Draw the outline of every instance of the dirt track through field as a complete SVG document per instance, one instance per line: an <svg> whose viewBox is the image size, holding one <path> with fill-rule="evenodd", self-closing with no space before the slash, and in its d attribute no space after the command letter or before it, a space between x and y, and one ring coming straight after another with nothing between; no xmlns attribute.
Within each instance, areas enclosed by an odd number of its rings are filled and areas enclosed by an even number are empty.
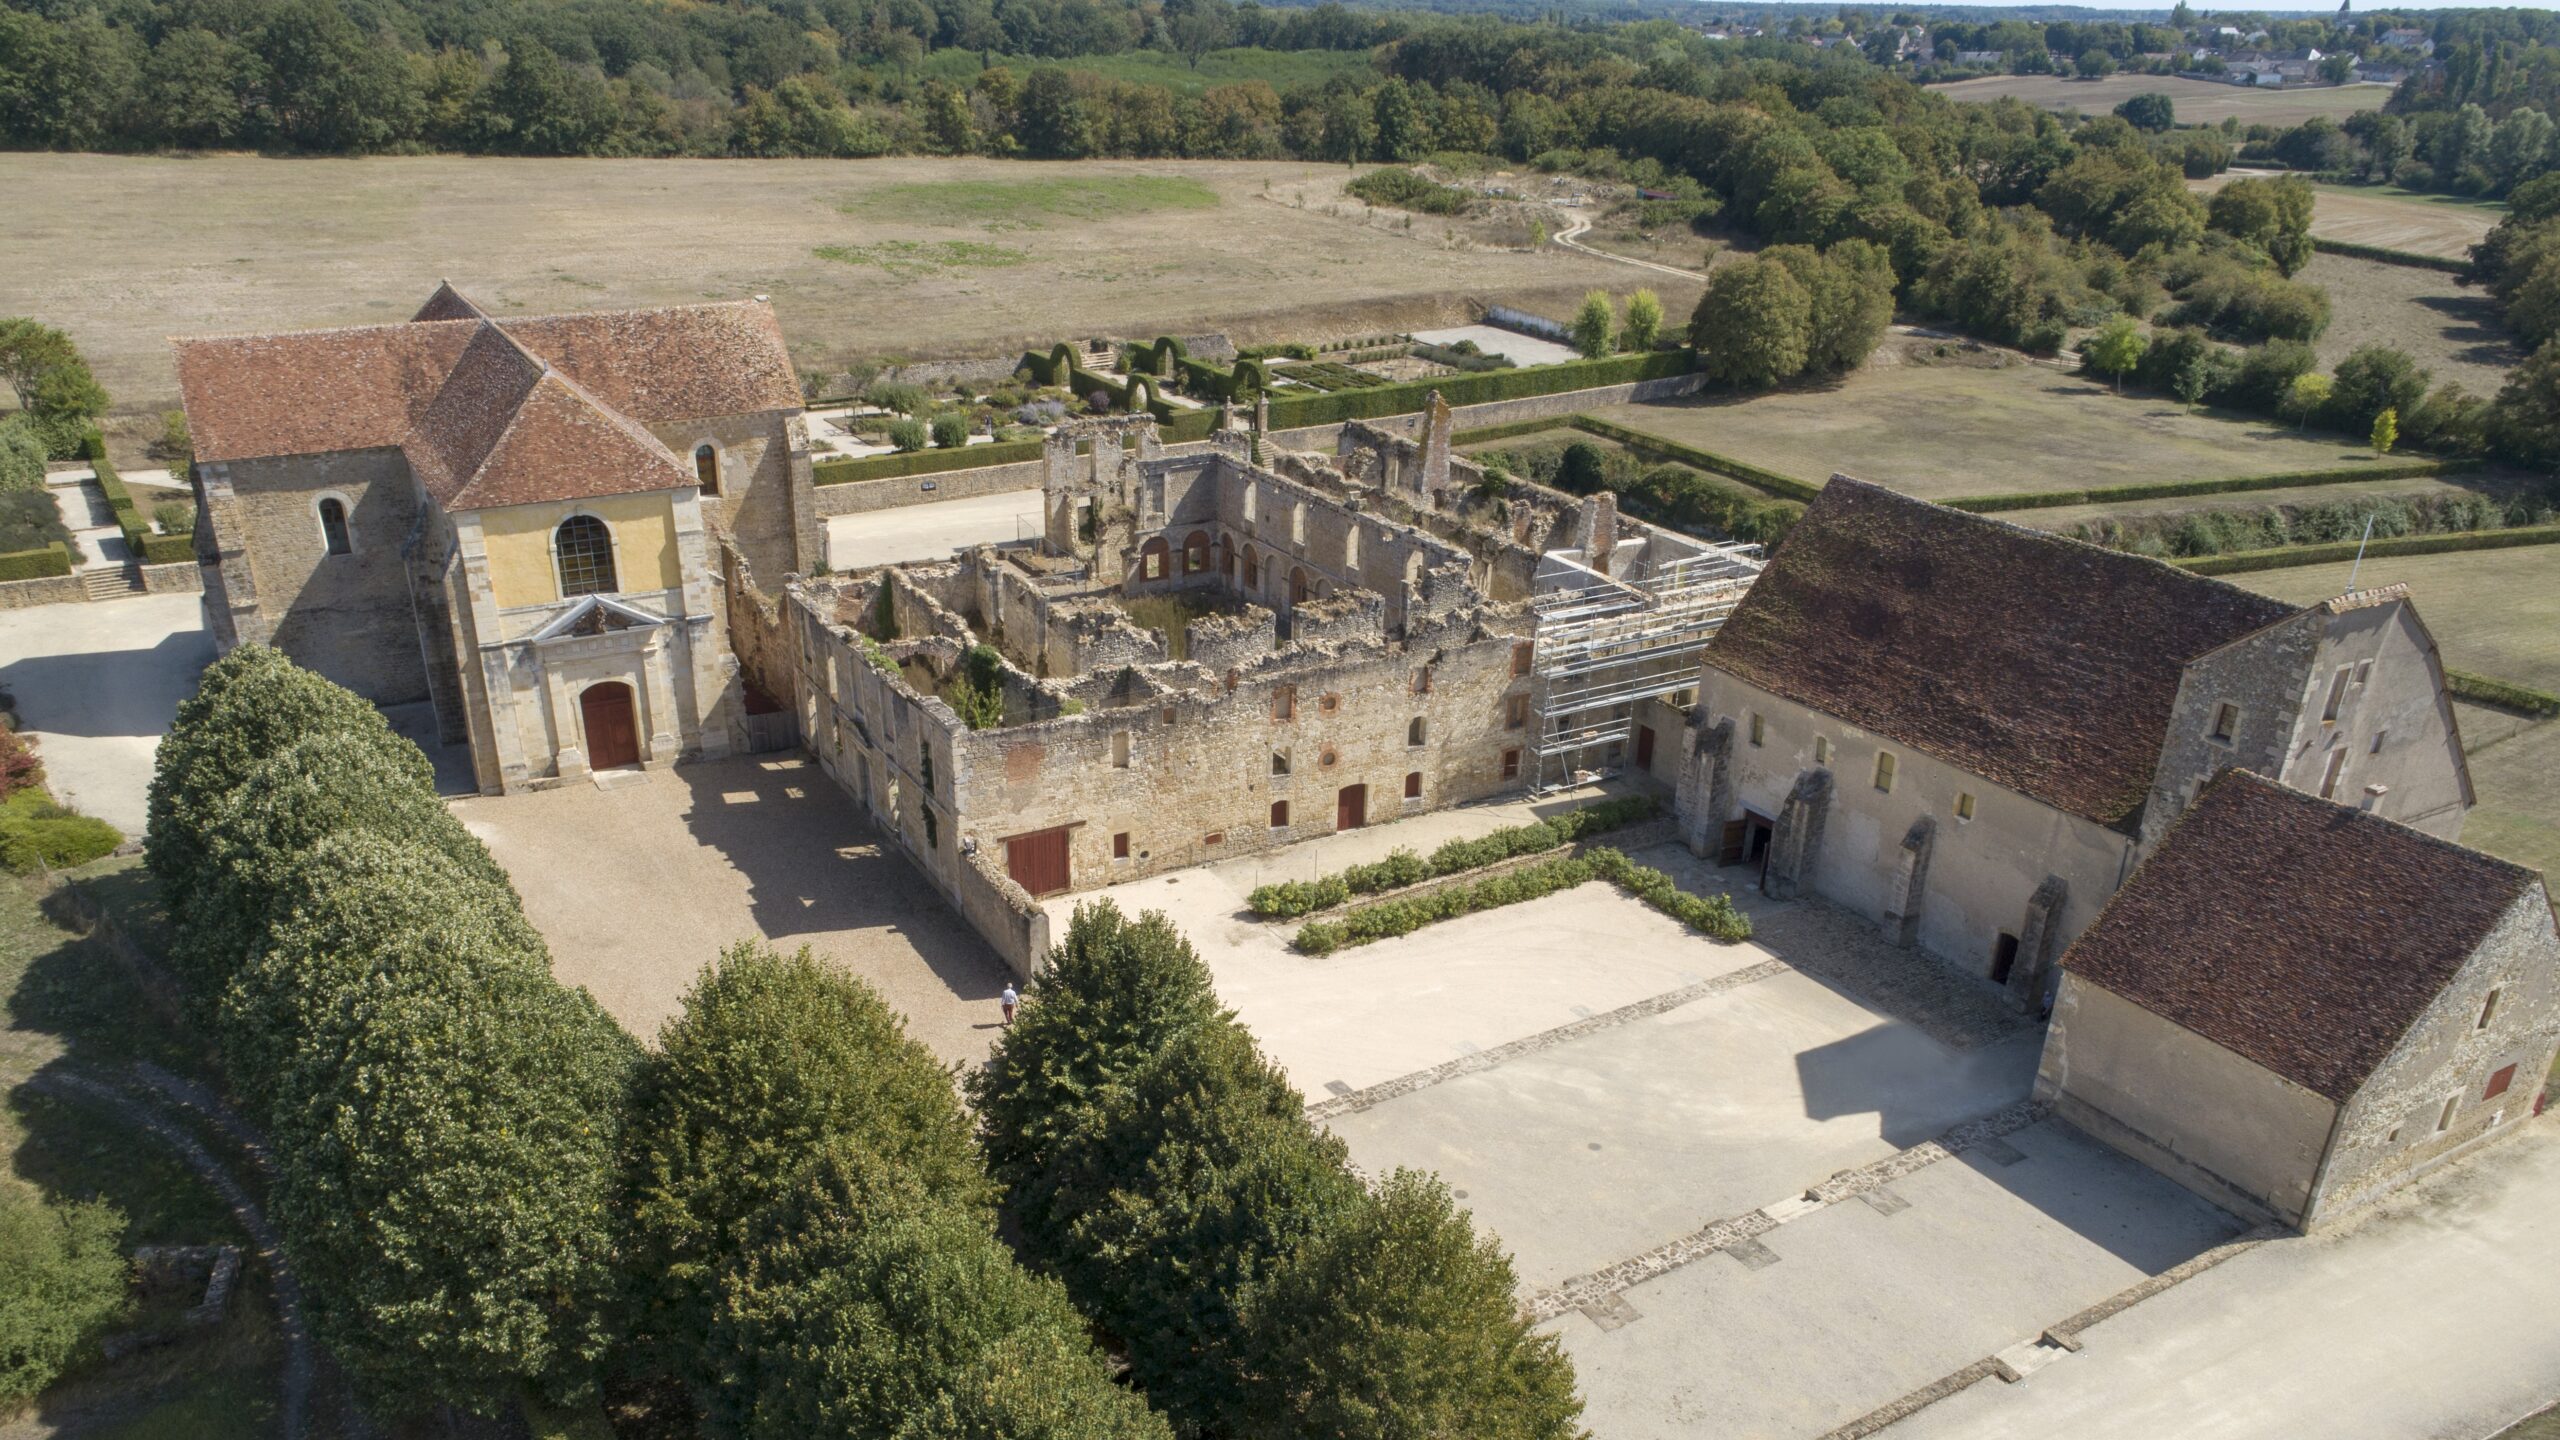
<svg viewBox="0 0 2560 1440"><path fill-rule="evenodd" d="M1343 199L1347 169L1300 163L1148 162L554 160L439 157L296 160L0 154L0 186L12 195L12 224L0 228L0 314L29 314L72 331L123 410L164 408L176 399L167 336L404 320L443 277L497 310L524 313L769 295L805 368L852 357L977 355L1090 334L1125 336L1224 328L1246 340L1464 322L1487 299L1566 316L1586 288L1633 289L1627 266L1570 251L1489 248L1444 225ZM1061 194L1089 181L1099 204Z"/></svg>

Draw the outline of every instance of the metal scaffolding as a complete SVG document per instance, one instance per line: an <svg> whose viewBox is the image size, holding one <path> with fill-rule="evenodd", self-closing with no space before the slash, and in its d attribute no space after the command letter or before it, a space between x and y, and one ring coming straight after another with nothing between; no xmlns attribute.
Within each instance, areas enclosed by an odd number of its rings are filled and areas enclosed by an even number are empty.
<svg viewBox="0 0 2560 1440"><path fill-rule="evenodd" d="M1638 567L1626 580L1599 573L1564 552L1549 553L1541 563L1534 597L1535 787L1570 783L1576 771L1609 769L1623 754L1612 749L1633 735L1637 703L1695 686L1702 650L1740 601L1762 568L1759 546L1694 542L1697 552Z"/></svg>

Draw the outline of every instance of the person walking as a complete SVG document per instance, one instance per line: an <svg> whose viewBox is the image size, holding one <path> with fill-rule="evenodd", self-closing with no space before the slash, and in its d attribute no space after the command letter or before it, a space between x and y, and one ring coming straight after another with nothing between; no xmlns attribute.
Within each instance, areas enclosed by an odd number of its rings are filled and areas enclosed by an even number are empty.
<svg viewBox="0 0 2560 1440"><path fill-rule="evenodd" d="M1004 1023L1009 1025L1014 1021L1019 1003L1019 996L1013 985L1008 983L1002 991L1000 998Z"/></svg>

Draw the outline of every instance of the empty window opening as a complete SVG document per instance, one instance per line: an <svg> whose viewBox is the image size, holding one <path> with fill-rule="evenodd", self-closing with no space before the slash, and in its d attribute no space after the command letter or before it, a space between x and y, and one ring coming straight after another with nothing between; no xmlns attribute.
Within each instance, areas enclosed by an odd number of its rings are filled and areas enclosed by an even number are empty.
<svg viewBox="0 0 2560 1440"><path fill-rule="evenodd" d="M2449 1128L2455 1116L2459 1102L2459 1095L2449 1098L2445 1101L2434 1129L2440 1133Z"/></svg>
<svg viewBox="0 0 2560 1440"><path fill-rule="evenodd" d="M1183 566L1185 574L1196 574L1206 572L1209 562L1209 541L1205 532L1194 532L1185 541L1183 555Z"/></svg>
<svg viewBox="0 0 2560 1440"><path fill-rule="evenodd" d="M1519 776L1521 752L1517 747L1503 750L1501 757L1501 778L1505 780L1515 779Z"/></svg>
<svg viewBox="0 0 2560 1440"><path fill-rule="evenodd" d="M1111 743L1112 764L1116 768L1128 768L1130 764L1130 741L1128 732L1124 730L1113 732Z"/></svg>
<svg viewBox="0 0 2560 1440"><path fill-rule="evenodd" d="M2387 729L2377 731L2371 740L2368 753L2378 755L2383 748L2388 733Z"/></svg>
<svg viewBox="0 0 2560 1440"><path fill-rule="evenodd" d="M1993 962L1989 978L1994 985L2006 985L2011 977L2020 946L2019 936L2003 932L1997 937Z"/></svg>
<svg viewBox="0 0 2560 1440"><path fill-rule="evenodd" d="M318 515L323 535L325 554L333 556L342 556L352 553L345 503L336 497L325 497L318 503Z"/></svg>
<svg viewBox="0 0 2560 1440"><path fill-rule="evenodd" d="M1275 750L1271 752L1269 773L1274 776L1286 776L1291 773L1289 756L1286 751Z"/></svg>
<svg viewBox="0 0 2560 1440"><path fill-rule="evenodd" d="M2497 1098L2507 1091L2514 1077L2516 1069L2515 1064L2509 1064L2494 1072L2484 1088L2482 1101Z"/></svg>
<svg viewBox="0 0 2560 1440"><path fill-rule="evenodd" d="M1960 792L1955 802L1954 811L1956 818L1960 821L1970 821L1975 816L1975 798L1970 792Z"/></svg>
<svg viewBox="0 0 2560 1440"><path fill-rule="evenodd" d="M1423 779L1421 771L1408 772L1405 778L1403 794L1406 799L1421 799Z"/></svg>
<svg viewBox="0 0 2560 1440"><path fill-rule="evenodd" d="M1533 644L1529 642L1519 642L1513 646L1512 653L1511 676L1522 677L1531 673L1533 654Z"/></svg>
<svg viewBox="0 0 2560 1440"><path fill-rule="evenodd" d="M2475 1026L2475 1030L2482 1030L2488 1028L2495 1018L2503 990L2494 987L2486 996Z"/></svg>
<svg viewBox="0 0 2560 1440"><path fill-rule="evenodd" d="M1286 829L1290 823L1290 812L1289 801L1274 801L1270 808L1270 829Z"/></svg>
<svg viewBox="0 0 2560 1440"><path fill-rule="evenodd" d="M1147 540L1141 551L1140 579L1151 581L1165 578L1168 568L1169 547L1162 537Z"/></svg>
<svg viewBox="0 0 2560 1440"><path fill-rule="evenodd" d="M1755 712L1750 715L1748 731L1749 743L1754 746L1760 746L1764 743L1765 724L1762 716Z"/></svg>
<svg viewBox="0 0 2560 1440"><path fill-rule="evenodd" d="M1289 600L1291 605L1303 604L1314 598L1313 585L1304 568L1292 567L1289 576Z"/></svg>
<svg viewBox="0 0 2560 1440"><path fill-rule="evenodd" d="M1879 791L1889 793L1893 786L1896 770L1896 758L1891 752L1879 752L1874 770L1874 787Z"/></svg>
<svg viewBox="0 0 2560 1440"><path fill-rule="evenodd" d="M1814 743L1813 751L1815 763L1819 765L1829 763L1830 757L1830 743L1826 737L1816 736Z"/></svg>
<svg viewBox="0 0 2560 1440"><path fill-rule="evenodd" d="M2374 661L2369 659L2358 662L2355 673L2355 683L2360 686L2369 682L2374 665Z"/></svg>
<svg viewBox="0 0 2560 1440"><path fill-rule="evenodd" d="M1165 706L1160 709L1160 722L1166 725L1173 725L1176 720L1176 709L1172 706Z"/></svg>
<svg viewBox="0 0 2560 1440"><path fill-rule="evenodd" d="M1413 693L1426 694L1431 692L1433 680L1433 666L1426 664L1415 669L1412 687Z"/></svg>
<svg viewBox="0 0 2560 1440"><path fill-rule="evenodd" d="M1407 743L1409 747L1420 747L1426 743L1427 726L1425 718L1417 716L1409 721Z"/></svg>
<svg viewBox="0 0 2560 1440"><path fill-rule="evenodd" d="M2321 799L2335 799L2348 753L2344 747L2331 750L2325 770L2320 792Z"/></svg>
<svg viewBox="0 0 2560 1440"><path fill-rule="evenodd" d="M1291 539L1293 543L1303 544L1305 539L1305 525L1306 507L1302 501L1292 505L1291 520Z"/></svg>
<svg viewBox="0 0 2560 1440"><path fill-rule="evenodd" d="M1293 686L1281 686L1273 688L1271 704L1271 718L1276 721L1291 721L1294 717L1295 695Z"/></svg>
<svg viewBox="0 0 2560 1440"><path fill-rule="evenodd" d="M921 751L919 769L921 786L928 795L933 794L935 787L935 766L932 752L929 748Z"/></svg>
<svg viewBox="0 0 2560 1440"><path fill-rule="evenodd" d="M1117 860L1129 859L1131 847L1131 837L1129 832L1116 832L1113 837L1113 858Z"/></svg>
<svg viewBox="0 0 2560 1440"><path fill-rule="evenodd" d="M2339 717L2353 670L2353 666L2341 666L2336 669L2323 711L2322 720L2326 723L2334 723Z"/></svg>
<svg viewBox="0 0 2560 1440"><path fill-rule="evenodd" d="M565 519L555 531L554 542L562 597L614 592L618 588L611 535L603 521L581 513Z"/></svg>
<svg viewBox="0 0 2560 1440"><path fill-rule="evenodd" d="M1344 544L1343 569L1348 572L1356 573L1360 565L1360 532L1355 524L1346 532Z"/></svg>
<svg viewBox="0 0 2560 1440"><path fill-rule="evenodd" d="M1506 728L1516 730L1526 727L1529 711L1529 697L1522 695L1516 695L1508 698L1506 710Z"/></svg>
<svg viewBox="0 0 2560 1440"><path fill-rule="evenodd" d="M716 448L707 442L698 446L694 453L694 462L701 494L717 496L720 492L719 457Z"/></svg>
<svg viewBox="0 0 2560 1440"><path fill-rule="evenodd" d="M2229 743L2234 739L2239 718L2239 707L2229 702L2221 702L2215 710L2210 738L2218 742Z"/></svg>
<svg viewBox="0 0 2560 1440"><path fill-rule="evenodd" d="M1244 557L1243 580L1247 590L1259 590L1261 583L1261 566L1257 553L1248 548Z"/></svg>
<svg viewBox="0 0 2560 1440"><path fill-rule="evenodd" d="M922 826L926 845L929 850L938 849L938 825L935 813L930 807L921 809Z"/></svg>

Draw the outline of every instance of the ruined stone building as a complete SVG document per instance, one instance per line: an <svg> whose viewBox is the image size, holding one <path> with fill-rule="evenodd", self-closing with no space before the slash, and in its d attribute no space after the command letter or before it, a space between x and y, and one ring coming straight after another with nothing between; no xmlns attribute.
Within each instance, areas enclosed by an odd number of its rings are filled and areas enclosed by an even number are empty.
<svg viewBox="0 0 2560 1440"><path fill-rule="evenodd" d="M2300 609L2151 560L1949 509L1838 477L1815 499L1707 650L1681 781L1681 816L1694 851L1755 868L1768 894L1817 893L1873 919L1889 937L2005 987L2023 1008L2038 1009L2051 989L2052 965L2212 777L2234 765L2450 840L2473 798L2436 649L2404 591L2391 587Z"/></svg>
<svg viewBox="0 0 2560 1440"><path fill-rule="evenodd" d="M2535 873L2363 810L2235 769L2211 782L2067 954L2036 1088L2062 1117L2233 1211L2309 1229L2333 1221L2440 1163L2523 1128L2560 1048L2560 947L2547 890Z"/></svg>
<svg viewBox="0 0 2560 1440"><path fill-rule="evenodd" d="M806 567L818 550L801 395L772 311L761 301L538 317L493 317L446 285L407 323L176 341L178 372L192 436L207 627L219 648L266 642L384 706L432 700L440 739L467 744L483 792L512 791L612 767L729 753L743 731L748 702L731 659L715 547L727 540L751 566L774 578Z"/></svg>
<svg viewBox="0 0 2560 1440"><path fill-rule="evenodd" d="M1150 422L1085 422L1052 433L1044 462L1044 529L1037 543L979 547L954 560L795 582L781 599L771 663L789 665L806 743L823 765L1010 960L1028 966L1044 933L1031 897L1096 886L1529 787L1543 765L1658 763L1636 727L1675 723L1661 698L1694 683L1700 608L1728 611L1758 567L1751 555L1617 518L1610 508L1526 485L1500 495L1447 450L1448 412L1438 408L1419 443L1367 426L1346 427L1337 465L1230 430L1190 454L1166 454ZM1539 653L1553 610L1611 615L1636 641L1583 644L1576 656L1621 656L1601 701L1558 712ZM1665 660L1637 643L1687 648ZM1667 602L1664 577L1688 577ZM1654 615L1650 634L1627 619Z"/></svg>

